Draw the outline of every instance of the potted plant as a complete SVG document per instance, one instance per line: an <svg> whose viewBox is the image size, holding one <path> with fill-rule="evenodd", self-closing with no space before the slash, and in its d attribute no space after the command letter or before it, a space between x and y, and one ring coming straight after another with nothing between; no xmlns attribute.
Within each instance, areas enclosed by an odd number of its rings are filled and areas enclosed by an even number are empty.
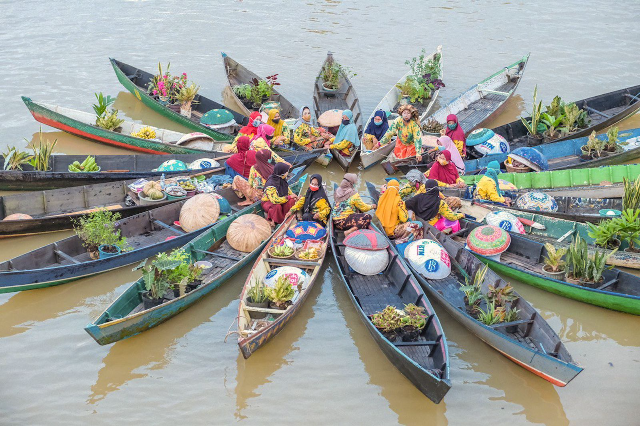
<svg viewBox="0 0 640 426"><path fill-rule="evenodd" d="M487 301L487 309L486 311L479 308L477 318L480 322L488 326L500 323L503 319L505 314L503 309L496 309L495 302L491 301Z"/></svg>
<svg viewBox="0 0 640 426"><path fill-rule="evenodd" d="M466 306L466 310L469 315L474 316L477 312L481 303L484 299L481 286L488 269L487 264L483 268L476 273L472 282L469 277L465 277L465 285L460 287L460 290L465 294L464 301Z"/></svg>
<svg viewBox="0 0 640 426"><path fill-rule="evenodd" d="M250 307L263 308L268 308L269 303L269 299L267 295L266 288L262 280L256 279L253 285L248 289L247 296L246 305ZM265 318L267 314L263 312L252 312L251 315L254 319L260 319Z"/></svg>
<svg viewBox="0 0 640 426"><path fill-rule="evenodd" d="M562 119L562 124L568 134L576 131L576 122L579 116L581 111L574 102L564 106L564 115Z"/></svg>
<svg viewBox="0 0 640 426"><path fill-rule="evenodd" d="M596 225L588 222L589 229L588 236L594 239L597 246L609 249L614 249L620 246L621 241L618 237L621 229L620 221L612 220L605 220Z"/></svg>
<svg viewBox="0 0 640 426"><path fill-rule="evenodd" d="M544 275L555 280L564 281L566 272L565 270L566 262L562 258L566 255L568 250L565 248L556 249L553 245L546 242L544 246L548 254L543 259L544 264L542 269L543 275Z"/></svg>
<svg viewBox="0 0 640 426"><path fill-rule="evenodd" d="M160 102L165 105L169 102L170 97L170 93L172 86L172 78L170 72L170 62L167 66L165 72L163 72L162 67L160 63L158 63L158 74L155 75L149 83L147 88L147 92L153 96L157 96Z"/></svg>
<svg viewBox="0 0 640 426"><path fill-rule="evenodd" d="M290 279L285 275L281 275L276 282L276 285L272 288L266 288L265 291L270 301L270 305L272 308L285 310L290 305L292 299L295 294L295 291L291 284Z"/></svg>
<svg viewBox="0 0 640 426"><path fill-rule="evenodd" d="M382 311L374 313L371 317L371 322L381 333L386 338L392 342L394 342L398 336L397 331L402 327L402 319L404 316L404 312L397 309L393 306L387 305Z"/></svg>
<svg viewBox="0 0 640 426"><path fill-rule="evenodd" d="M28 164L32 166L35 171L50 171L51 167L49 165L50 158L57 143L57 138L52 143L48 139L44 139L41 127L40 126L38 145L32 145L31 148L33 153L27 160ZM26 138L25 139L26 143L31 143Z"/></svg>
<svg viewBox="0 0 640 426"><path fill-rule="evenodd" d="M404 311L405 315L401 318L402 332L403 332L402 339L404 341L417 341L426 324L426 319L427 317L424 313L424 308L417 306L414 304L405 305Z"/></svg>
<svg viewBox="0 0 640 426"><path fill-rule="evenodd" d="M322 80L322 88L327 96L334 96L339 89L340 74L343 74L348 77L351 73L351 76L356 76L352 74L349 68L341 66L339 63L335 62L332 55L331 55L324 64L319 76Z"/></svg>
<svg viewBox="0 0 640 426"><path fill-rule="evenodd" d="M545 142L549 142L556 139L566 132L566 128L560 127L562 122L564 118L564 113L557 116L551 115L547 113L543 113L541 116L541 122L546 126L546 130L543 133L543 138Z"/></svg>
<svg viewBox="0 0 640 426"><path fill-rule="evenodd" d="M116 255L128 249L127 239L121 235L121 231L116 226L116 222L121 217L119 213L114 213L104 209L100 209L77 219L73 219L74 229L77 235L82 241L90 256L94 260L98 258L102 259Z"/></svg>
<svg viewBox="0 0 640 426"><path fill-rule="evenodd" d="M93 105L94 112L96 113L96 126L111 131L116 131L125 120L122 119L118 119L118 110L111 109L109 112L108 107L116 100L107 95L106 97L101 93L96 93L95 95L99 103Z"/></svg>
<svg viewBox="0 0 640 426"><path fill-rule="evenodd" d="M604 146L604 142L596 137L596 131L593 131L589 137L586 145L581 146L581 151L582 153L581 160L588 161L595 158L599 158L603 153Z"/></svg>
<svg viewBox="0 0 640 426"><path fill-rule="evenodd" d="M640 252L635 246L636 244L640 244L639 237L640 239L640 218L639 220L640 210L627 209L622 212L621 216L611 220L614 223L619 227L620 240L628 242L629 246L625 251L632 252Z"/></svg>
<svg viewBox="0 0 640 426"><path fill-rule="evenodd" d="M512 309L507 310L504 317L504 322L509 323L514 322L519 320L519 316L520 310L515 308L510 308ZM505 327L505 331L508 333L513 333L517 332L518 328L518 325L511 325Z"/></svg>
<svg viewBox="0 0 640 426"><path fill-rule="evenodd" d="M8 147L7 152L3 153L4 161L3 168L5 171L14 170L22 170L22 165L29 163L32 157L28 152L18 150L16 147Z"/></svg>
<svg viewBox="0 0 640 426"><path fill-rule="evenodd" d="M606 260L618 250L616 249L608 253L596 250L592 258L589 256L587 243L582 237L576 236L569 247L566 259L568 273L566 279L567 282L591 288L596 287L602 280L602 275L606 266Z"/></svg>
<svg viewBox="0 0 640 426"><path fill-rule="evenodd" d="M489 285L488 290L486 297L493 302L499 307L505 307L507 303L509 303L516 299L517 297L514 292L514 288L508 283L500 288L500 286L494 287L493 285Z"/></svg>
<svg viewBox="0 0 640 426"><path fill-rule="evenodd" d="M252 107L253 101L251 100L252 90L252 85L248 84L237 85L232 88L234 94L238 97L245 107L249 109Z"/></svg>
<svg viewBox="0 0 640 426"><path fill-rule="evenodd" d="M526 120L524 117L520 117L523 124L528 132L528 144L531 146L539 145L542 140L542 136L539 132L539 125L541 124L542 106L542 101L538 102L537 99L537 84L534 89L533 100L533 107L531 115L531 121Z"/></svg>
<svg viewBox="0 0 640 426"><path fill-rule="evenodd" d="M579 114L577 119L576 122L577 127L583 129L590 127L591 121L587 111L583 110L580 110L580 114Z"/></svg>
<svg viewBox="0 0 640 426"><path fill-rule="evenodd" d="M640 209L640 177L636 178L636 180L632 182L625 177L623 177L623 182L624 192L622 200L622 204L623 210L631 209L634 210Z"/></svg>
<svg viewBox="0 0 640 426"><path fill-rule="evenodd" d="M148 266L143 269L142 275L145 286L146 292L141 293L143 308L147 310L164 303L164 296L166 292L170 287L170 282L168 278L168 272L173 270L180 265L180 260L168 257L169 256L159 256Z"/></svg>
<svg viewBox="0 0 640 426"><path fill-rule="evenodd" d="M607 132L607 140L604 144L604 150L611 153L614 153L622 150L622 147L618 144L619 140L618 135L619 131L618 127L612 127Z"/></svg>
<svg viewBox="0 0 640 426"><path fill-rule="evenodd" d="M180 103L180 114L188 118L191 118L192 107L192 103L198 103L194 100L197 94L200 87L192 83L191 85L182 87L178 92L176 96L176 100Z"/></svg>

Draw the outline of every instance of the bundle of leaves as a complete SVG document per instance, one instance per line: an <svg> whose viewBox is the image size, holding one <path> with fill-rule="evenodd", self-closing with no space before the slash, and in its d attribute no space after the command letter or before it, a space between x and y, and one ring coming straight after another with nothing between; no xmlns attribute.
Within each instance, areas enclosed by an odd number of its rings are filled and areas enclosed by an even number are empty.
<svg viewBox="0 0 640 426"><path fill-rule="evenodd" d="M116 222L122 216L118 213L111 212L105 209L100 209L77 219L72 219L76 235L82 240L85 247L90 252L95 252L100 245L114 246L118 247L125 252L128 248L126 237L121 236L121 231L116 228Z"/></svg>
<svg viewBox="0 0 640 426"><path fill-rule="evenodd" d="M398 310L393 306L388 305L382 311L374 313L371 317L372 324L381 331L385 333L391 333L397 330L402 327L402 320L404 316L403 312Z"/></svg>
<svg viewBox="0 0 640 426"><path fill-rule="evenodd" d="M98 100L98 104L93 105L94 112L96 113L96 125L101 128L111 131L119 127L125 120L123 119L118 119L118 110L112 109L108 112L108 107L115 102L115 99L108 96L105 97L102 93L95 93L96 99Z"/></svg>
<svg viewBox="0 0 640 426"><path fill-rule="evenodd" d="M289 277L285 275L281 275L278 279L274 287L265 289L267 296L272 303L279 309L285 309L287 305L292 299L295 294L295 291L291 284Z"/></svg>

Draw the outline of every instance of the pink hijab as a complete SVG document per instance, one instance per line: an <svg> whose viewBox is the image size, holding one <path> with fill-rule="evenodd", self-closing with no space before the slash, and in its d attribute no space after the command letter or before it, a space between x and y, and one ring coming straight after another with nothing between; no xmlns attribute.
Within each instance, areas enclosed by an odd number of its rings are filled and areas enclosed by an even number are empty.
<svg viewBox="0 0 640 426"><path fill-rule="evenodd" d="M354 187L357 182L357 175L352 173L346 173L340 185L337 189L334 194L334 201L336 205L343 201L347 200L353 195L357 193L356 189Z"/></svg>
<svg viewBox="0 0 640 426"><path fill-rule="evenodd" d="M442 136L437 139L440 145L444 147L445 151L448 151L451 155L451 160L455 165L458 170L459 174L464 174L465 170L465 165L455 144L452 139L448 136Z"/></svg>
<svg viewBox="0 0 640 426"><path fill-rule="evenodd" d="M260 124L257 129L257 133L256 134L251 140L251 142L259 138L261 138L266 142L268 146L271 146L271 141L266 137L267 135L271 136L274 134L275 130L273 126L266 124Z"/></svg>

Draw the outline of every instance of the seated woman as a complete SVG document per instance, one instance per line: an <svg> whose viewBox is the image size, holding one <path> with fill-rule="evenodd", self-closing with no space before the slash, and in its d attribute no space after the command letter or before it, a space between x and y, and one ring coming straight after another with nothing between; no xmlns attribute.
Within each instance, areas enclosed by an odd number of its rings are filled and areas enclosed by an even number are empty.
<svg viewBox="0 0 640 426"><path fill-rule="evenodd" d="M437 140L438 148L440 152L444 151L448 151L451 156L451 160L455 165L457 169L460 176L464 175L466 170L465 164L455 144L451 138L445 135L438 138Z"/></svg>
<svg viewBox="0 0 640 426"><path fill-rule="evenodd" d="M512 201L509 197L504 197L502 192L499 187L498 172L495 168L487 168L487 169L483 177L478 181L474 195L474 198L477 198L505 204L510 207Z"/></svg>
<svg viewBox="0 0 640 426"><path fill-rule="evenodd" d="M313 127L311 121L311 115L309 107L304 106L301 110L300 117L294 125L294 142L305 150L310 150L324 147L326 141L330 140L330 135L320 130Z"/></svg>
<svg viewBox="0 0 640 426"><path fill-rule="evenodd" d="M334 194L334 208L333 223L336 229L343 231L346 236L359 229L365 229L369 228L372 219L371 215L363 213L376 208L376 204L369 205L363 202L355 187L357 180L357 175L350 173L346 173L340 185Z"/></svg>
<svg viewBox="0 0 640 426"><path fill-rule="evenodd" d="M237 153L228 158L225 163L225 174L235 178L237 176L241 176L248 179L250 173L251 167L256 164L256 152L249 150L250 146L249 138L246 136L242 136L238 138L237 149Z"/></svg>
<svg viewBox="0 0 640 426"><path fill-rule="evenodd" d="M298 212L298 218L304 221L315 221L326 227L328 217L332 211L329 203L328 198L322 185L322 177L318 174L313 174L310 179L310 184L305 196L299 198L295 205L291 209L289 213Z"/></svg>
<svg viewBox="0 0 640 426"><path fill-rule="evenodd" d="M273 172L275 160L273 160L271 151L266 149L258 151L255 155L256 163L250 169L248 180L239 175L234 177L232 185L232 189L235 191L239 198L244 198L247 200L237 203L241 206L249 205L262 199L263 195L264 184L268 178Z"/></svg>
<svg viewBox="0 0 640 426"><path fill-rule="evenodd" d="M256 134L258 128L261 123L261 117L262 117L260 112L255 111L250 115L248 124L240 129L237 135L232 144L225 146L223 150L226 152L234 153L237 152L237 144L240 137L245 136L249 137L250 141Z"/></svg>
<svg viewBox="0 0 640 426"><path fill-rule="evenodd" d="M425 177L436 180L440 186L462 188L467 187L465 183L460 177L458 169L452 160L452 153L446 150L438 154L435 161L430 169L425 173Z"/></svg>
<svg viewBox="0 0 640 426"><path fill-rule="evenodd" d="M256 135L251 140L251 144L250 146L252 150L257 151L262 149L266 149L272 152L272 157L275 162L283 162L284 160L277 154L273 151L271 147L273 138L274 138L275 129L271 126L267 124L260 124L257 131Z"/></svg>
<svg viewBox="0 0 640 426"><path fill-rule="evenodd" d="M264 192L262 200L262 207L265 212L270 223L275 224L279 224L283 222L286 216L289 211L297 201L297 196L291 190L286 180L290 166L285 163L277 163L272 173L267 180L264 186Z"/></svg>
<svg viewBox="0 0 640 426"><path fill-rule="evenodd" d="M352 152L352 149L359 147L360 141L356 125L352 122L353 114L351 110L343 110L342 121L340 125L335 137L329 147L331 149L335 149L339 151L342 156L351 156Z"/></svg>
<svg viewBox="0 0 640 426"><path fill-rule="evenodd" d="M424 193L425 189L424 185L427 181L427 179L423 173L416 169L411 169L405 176L408 182L400 187L399 194L402 199L405 200L417 194Z"/></svg>
<svg viewBox="0 0 640 426"><path fill-rule="evenodd" d="M464 130L461 127L458 122L458 118L455 114L451 114L447 116L447 124L445 129L441 130L441 136L448 136L452 140L456 147L461 157L464 158L466 157L466 138Z"/></svg>
<svg viewBox="0 0 640 426"><path fill-rule="evenodd" d="M389 159L391 161L415 156L418 162L422 161L422 132L420 128L419 117L417 109L408 103L399 107L397 113L401 116L396 119L380 141L375 147L375 149L388 144L393 136L397 136L394 151L390 154Z"/></svg>
<svg viewBox="0 0 640 426"><path fill-rule="evenodd" d="M374 114L373 118L368 124L363 136L362 141L367 150L373 150L383 137L389 128L389 126L386 112L378 109Z"/></svg>
<svg viewBox="0 0 640 426"><path fill-rule="evenodd" d="M442 198L437 182L432 179L428 179L425 185L425 192L416 195L405 202L406 208L414 212L417 217L442 231L450 227L454 233L461 229L458 220L465 216L461 213L454 213L446 202Z"/></svg>
<svg viewBox="0 0 640 426"><path fill-rule="evenodd" d="M379 200L379 205L376 211L376 215L380 221L388 237L393 238L397 244L408 242L422 238L423 232L421 223L409 220L409 215L406 207L399 194L399 182L396 180L392 180L387 183L387 187L385 191L381 196Z"/></svg>
<svg viewBox="0 0 640 426"><path fill-rule="evenodd" d="M289 128L287 124L283 118L282 120L280 113L278 109L270 109L268 115L268 119L266 124L272 126L274 129L273 138L271 142L273 146L281 146L290 142L290 135Z"/></svg>

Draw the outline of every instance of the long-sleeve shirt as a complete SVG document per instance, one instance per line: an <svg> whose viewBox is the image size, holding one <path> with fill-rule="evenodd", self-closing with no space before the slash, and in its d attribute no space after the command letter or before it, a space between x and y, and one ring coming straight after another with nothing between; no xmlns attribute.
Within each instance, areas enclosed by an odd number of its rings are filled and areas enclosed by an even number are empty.
<svg viewBox="0 0 640 426"><path fill-rule="evenodd" d="M266 178L265 180L257 171L255 167L256 166L252 166L250 170L249 179L248 177L248 182L251 187L256 189L262 191L266 182Z"/></svg>
<svg viewBox="0 0 640 426"><path fill-rule="evenodd" d="M420 185L420 188L416 189L416 185L410 182L405 182L407 183L403 184L399 191L399 194L402 199L405 200L416 195L427 192L426 191L424 183Z"/></svg>
<svg viewBox="0 0 640 426"><path fill-rule="evenodd" d="M266 149L272 152L272 159L276 162L282 162L284 161L279 155L275 153L263 138L257 138L251 142L251 150L258 151L262 149Z"/></svg>
<svg viewBox="0 0 640 426"><path fill-rule="evenodd" d="M328 218L331 212L331 209L327 201L323 198L315 203L311 208L311 214L318 214L321 221L326 224ZM306 197L303 196L299 198L295 204L291 209L291 211L298 211L302 209L304 205Z"/></svg>
<svg viewBox="0 0 640 426"><path fill-rule="evenodd" d="M294 133L294 141L297 145L301 146L305 146L311 143L310 137L311 135L317 138L320 137L320 132L315 128L303 122L300 126L298 126Z"/></svg>
<svg viewBox="0 0 640 426"><path fill-rule="evenodd" d="M438 212L433 218L421 218L424 220L428 220L429 224L433 225L442 217L447 219L453 221L460 219L464 217L464 213L456 213L452 211L448 205L444 200L440 200ZM415 201L409 200L405 203L406 207L411 210L415 209L414 204Z"/></svg>
<svg viewBox="0 0 640 426"><path fill-rule="evenodd" d="M333 143L330 145L330 149L336 149L336 150L340 151L346 155L350 155L351 154L350 150L353 145L354 144L350 141L346 139L345 139L338 143Z"/></svg>
<svg viewBox="0 0 640 426"><path fill-rule="evenodd" d="M495 181L491 178L487 176L483 176L477 184L475 194L476 197L485 200L489 200L494 202L505 203L505 198L498 194Z"/></svg>
<svg viewBox="0 0 640 426"><path fill-rule="evenodd" d="M382 146L388 144L393 136L397 136L397 141L406 146L414 145L417 153L420 153L422 148L422 132L419 125L415 120L411 120L407 125L401 116L392 123L380 142Z"/></svg>
<svg viewBox="0 0 640 426"><path fill-rule="evenodd" d="M447 187L455 186L455 184L457 184L461 182L464 183L464 180L459 176L454 184L447 184L443 182L436 180L436 181L438 184L438 186ZM429 178L430 170L428 170L424 173L425 177Z"/></svg>
<svg viewBox="0 0 640 426"><path fill-rule="evenodd" d="M268 186L270 187L265 188L263 197L261 201L265 202L268 201L274 204L284 204L288 201L288 197L280 197L277 192L276 188L272 186ZM288 188L288 195L294 195L290 188Z"/></svg>
<svg viewBox="0 0 640 426"><path fill-rule="evenodd" d="M334 206L334 219L342 219L347 217L352 214L360 212L364 212L368 211L372 209L372 205L363 202L359 194L356 193L348 199L341 202Z"/></svg>

